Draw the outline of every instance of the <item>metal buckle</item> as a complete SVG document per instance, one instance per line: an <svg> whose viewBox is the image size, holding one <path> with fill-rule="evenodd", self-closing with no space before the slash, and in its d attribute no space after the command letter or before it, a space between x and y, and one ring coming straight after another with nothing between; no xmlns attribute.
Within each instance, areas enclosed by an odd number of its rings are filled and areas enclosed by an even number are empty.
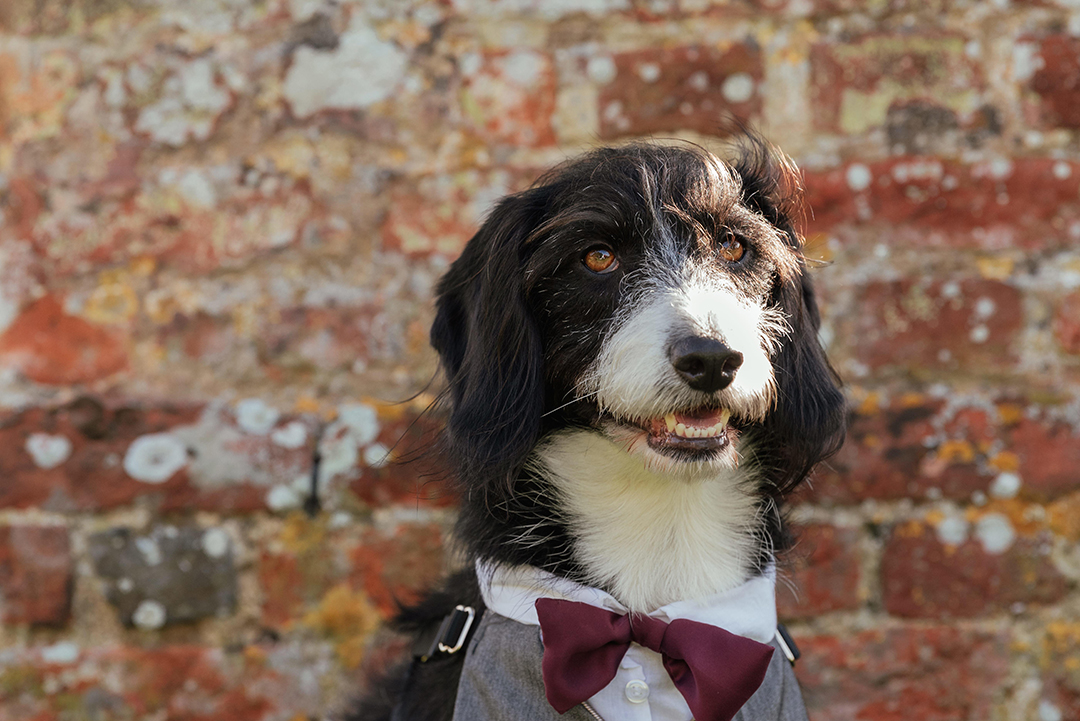
<svg viewBox="0 0 1080 721"><path fill-rule="evenodd" d="M791 665L794 666L796 661L801 655L794 641L783 624L778 624L775 633L775 637L781 650Z"/></svg>
<svg viewBox="0 0 1080 721"><path fill-rule="evenodd" d="M451 654L455 653L461 649L465 642L475 618L475 610L470 606L456 605L455 612L467 613L467 617L455 645L451 646L446 645L441 639L438 644L438 651L444 653Z"/></svg>

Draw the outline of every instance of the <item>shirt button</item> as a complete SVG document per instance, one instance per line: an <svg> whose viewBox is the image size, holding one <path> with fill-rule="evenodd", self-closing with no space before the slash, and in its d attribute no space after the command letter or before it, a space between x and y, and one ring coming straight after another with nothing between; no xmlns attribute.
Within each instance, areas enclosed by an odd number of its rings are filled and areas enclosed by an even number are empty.
<svg viewBox="0 0 1080 721"><path fill-rule="evenodd" d="M633 680L627 683L625 690L625 694L628 700L633 703L642 703L646 701L649 695L649 688L646 682L639 680Z"/></svg>

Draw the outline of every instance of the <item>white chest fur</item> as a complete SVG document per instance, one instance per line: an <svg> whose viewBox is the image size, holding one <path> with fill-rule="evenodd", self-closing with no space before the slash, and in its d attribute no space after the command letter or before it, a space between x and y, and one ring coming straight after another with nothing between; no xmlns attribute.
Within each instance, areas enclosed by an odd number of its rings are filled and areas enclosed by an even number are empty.
<svg viewBox="0 0 1080 721"><path fill-rule="evenodd" d="M646 612L678 600L700 599L735 587L747 580L757 512L752 481L737 469L720 469L690 463L673 475L657 473L609 439L596 432L577 430L555 434L539 446L533 459L536 469L556 486L574 541L574 557L588 571L587 583L610 590L613 596L632 611Z"/></svg>

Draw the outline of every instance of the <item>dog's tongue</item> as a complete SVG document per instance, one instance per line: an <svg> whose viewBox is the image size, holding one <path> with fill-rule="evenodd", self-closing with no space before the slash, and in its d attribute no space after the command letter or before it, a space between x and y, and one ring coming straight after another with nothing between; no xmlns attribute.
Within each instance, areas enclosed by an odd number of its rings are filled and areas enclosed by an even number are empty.
<svg viewBox="0 0 1080 721"><path fill-rule="evenodd" d="M680 426L688 430L715 433L719 433L726 425L730 417L730 411L723 409L701 409L693 411L671 413L659 418L651 419L647 425L647 429L653 436L659 436L675 433L682 436L682 431L676 431Z"/></svg>
<svg viewBox="0 0 1080 721"><path fill-rule="evenodd" d="M722 421L726 423L730 413L719 409L715 410L705 409L689 413L677 413L673 414L676 423L681 423L688 427L693 427L704 428L711 427Z"/></svg>

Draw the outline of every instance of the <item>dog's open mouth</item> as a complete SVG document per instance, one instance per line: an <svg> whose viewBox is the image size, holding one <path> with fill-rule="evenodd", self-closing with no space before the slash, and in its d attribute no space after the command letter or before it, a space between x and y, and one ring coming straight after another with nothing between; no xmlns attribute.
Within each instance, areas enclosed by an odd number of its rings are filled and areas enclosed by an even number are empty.
<svg viewBox="0 0 1080 721"><path fill-rule="evenodd" d="M698 409L669 413L662 417L642 420L634 424L646 432L648 446L656 452L697 455L719 451L731 444L737 433L731 424L731 411L726 409L700 408Z"/></svg>

